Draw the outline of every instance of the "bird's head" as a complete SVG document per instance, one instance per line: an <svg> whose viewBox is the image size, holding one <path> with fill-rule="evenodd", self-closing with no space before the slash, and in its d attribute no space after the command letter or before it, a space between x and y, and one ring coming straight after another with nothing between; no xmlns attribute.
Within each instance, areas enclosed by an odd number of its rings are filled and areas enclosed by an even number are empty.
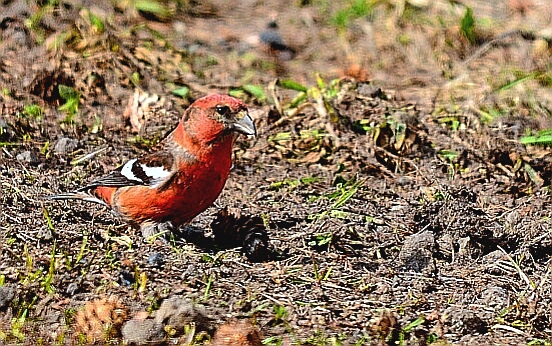
<svg viewBox="0 0 552 346"><path fill-rule="evenodd" d="M234 136L238 134L243 134L249 136L256 136L256 129L252 119L249 115L246 105L240 100L230 96L224 95L211 95L196 100L188 109L184 115L182 121L184 127L187 131L196 141L200 141L206 143L211 143L229 136Z"/></svg>

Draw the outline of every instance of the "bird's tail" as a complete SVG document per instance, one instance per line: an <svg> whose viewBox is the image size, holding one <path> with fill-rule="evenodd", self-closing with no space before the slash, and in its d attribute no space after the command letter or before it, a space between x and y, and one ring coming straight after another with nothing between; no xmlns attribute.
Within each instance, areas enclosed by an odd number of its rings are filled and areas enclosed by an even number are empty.
<svg viewBox="0 0 552 346"><path fill-rule="evenodd" d="M104 201L89 193L84 191L74 191L76 192L71 192L53 195L45 196L42 198L49 201L54 200L80 200L88 202L97 203L106 206L108 205Z"/></svg>

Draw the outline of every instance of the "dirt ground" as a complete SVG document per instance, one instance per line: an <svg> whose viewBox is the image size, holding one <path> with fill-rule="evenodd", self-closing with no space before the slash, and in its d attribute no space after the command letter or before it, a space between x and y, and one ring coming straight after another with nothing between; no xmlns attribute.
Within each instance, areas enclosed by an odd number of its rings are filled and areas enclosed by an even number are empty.
<svg viewBox="0 0 552 346"><path fill-rule="evenodd" d="M17 345L56 344L367 345L453 344L552 345L552 210L551 205L552 157L548 130L552 127L552 9L545 0L473 1L245 1L237 3L222 1L77 1L31 2L0 0L0 203L0 343ZM240 139L234 153L234 171L216 204L164 241L148 241L101 206L82 203L45 202L43 196L73 190L153 147L178 121L181 110L198 97L211 93L229 93L246 100L259 132L257 139Z"/></svg>

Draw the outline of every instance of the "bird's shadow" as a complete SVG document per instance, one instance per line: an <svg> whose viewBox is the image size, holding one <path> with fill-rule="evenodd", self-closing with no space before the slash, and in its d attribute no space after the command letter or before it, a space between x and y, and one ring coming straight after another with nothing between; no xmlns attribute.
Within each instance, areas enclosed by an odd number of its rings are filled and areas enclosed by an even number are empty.
<svg viewBox="0 0 552 346"><path fill-rule="evenodd" d="M224 208L217 213L214 220L210 223L211 233L202 227L191 225L185 225L173 231L173 236L177 242L181 239L193 244L203 251L210 253L237 248L252 262L261 262L279 260L287 258L285 254L274 248L270 242L269 235L265 226L261 218L257 216L241 215L237 216L229 212Z"/></svg>

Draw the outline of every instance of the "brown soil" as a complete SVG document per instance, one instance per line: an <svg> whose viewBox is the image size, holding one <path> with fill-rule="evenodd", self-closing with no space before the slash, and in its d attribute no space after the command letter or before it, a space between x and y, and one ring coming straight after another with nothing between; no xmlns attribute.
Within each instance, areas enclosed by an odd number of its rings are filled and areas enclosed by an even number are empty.
<svg viewBox="0 0 552 346"><path fill-rule="evenodd" d="M167 2L167 15L139 10L130 3L64 1L54 6L16 1L0 1L0 173L0 344L144 343L210 344L258 345L261 338L268 345L457 344L545 344L552 340L550 260L552 256L552 156L548 147L522 146L520 137L551 126L551 46L545 30L552 16L550 6L538 1L509 1L499 7L473 2L474 15L495 20L495 27L477 26L476 42L469 43L457 28L466 8L457 4L404 2L406 8L380 5L366 18L353 18L345 30L336 29L329 17L350 3L300 2ZM217 204L168 238L168 243L149 241L100 206L83 203L48 203L41 197L74 189L150 148L177 123L178 112L199 96L214 92L236 93L248 102L260 135L254 140L240 140L235 150L234 170ZM273 83L275 78L316 86L315 72L320 72L326 85L313 89L298 109L284 109L298 93ZM271 19L277 21L284 46L264 44L260 39ZM526 84L503 87L517 72L533 73ZM75 90L80 101L74 115L67 104L67 90ZM184 86L191 91L184 99L171 93ZM250 86L262 86L264 100ZM149 95L151 103L133 101ZM398 36L412 43L399 44Z"/></svg>

